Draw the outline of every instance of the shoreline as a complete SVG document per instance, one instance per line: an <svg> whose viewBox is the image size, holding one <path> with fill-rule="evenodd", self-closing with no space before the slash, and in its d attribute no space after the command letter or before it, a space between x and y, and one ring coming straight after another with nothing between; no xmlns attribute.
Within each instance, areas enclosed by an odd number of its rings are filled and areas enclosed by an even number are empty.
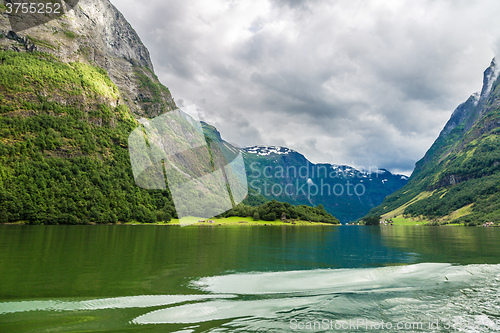
<svg viewBox="0 0 500 333"><path fill-rule="evenodd" d="M187 218L188 221L186 226L210 227L223 226L335 226L339 224L334 224L319 222L312 222L299 220L292 222L284 222L280 220L270 221L266 221L260 220L256 221L249 217L230 217L226 218L214 218L203 220L206 222L200 222L202 219L194 218ZM181 226L179 219L173 219L169 222L144 223L138 222L127 222L122 225L154 225L177 226Z"/></svg>
<svg viewBox="0 0 500 333"><path fill-rule="evenodd" d="M206 222L199 222L202 220L198 218L192 218L183 226L204 227L235 226L287 226L291 227L300 226L340 226L344 224L336 224L298 220L290 221L286 222L279 220L272 221L254 220L250 217L230 217L226 218L214 218L203 220ZM84 224L45 224L49 225L133 225L166 226L181 226L179 219L173 219L168 222L160 222L148 223L135 221L111 223L98 223L92 222ZM395 221L392 225L388 224L380 224L379 227L402 226L417 226L430 227L434 226L455 227L470 227L463 224L456 224L452 223L436 225L430 224L429 221L404 219L407 221L401 221L398 219L400 221ZM20 222L0 223L0 225L32 225L24 221L18 221ZM482 225L476 225L476 227L500 227L497 225L484 226ZM347 226L356 226L356 224L348 223Z"/></svg>
<svg viewBox="0 0 500 333"><path fill-rule="evenodd" d="M193 218L189 222L190 218L187 218L188 222L185 226L207 227L228 226L304 226L338 226L341 224L334 224L328 223L297 220L292 222L284 222L280 220L270 221L266 221L260 220L256 221L249 217L230 217L228 218L216 218L206 219L205 222L198 222L202 219L197 218ZM111 223L98 223L92 222L84 224L74 224L76 225L138 225L161 226L181 226L179 219L173 219L168 222L157 222L149 223L136 221ZM32 225L24 221L18 221L20 222L0 223L0 225ZM47 225L73 225L73 224L45 224ZM44 224L38 224L41 225L46 225ZM214 222L207 222L212 221Z"/></svg>

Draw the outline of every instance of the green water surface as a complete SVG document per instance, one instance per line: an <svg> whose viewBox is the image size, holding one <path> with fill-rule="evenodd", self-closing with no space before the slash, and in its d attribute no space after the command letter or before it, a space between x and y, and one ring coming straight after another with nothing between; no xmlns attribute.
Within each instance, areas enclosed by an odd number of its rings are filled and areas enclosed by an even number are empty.
<svg viewBox="0 0 500 333"><path fill-rule="evenodd" d="M402 283L416 288L427 283L427 275L437 283L451 281L449 267L490 267L493 280L500 257L500 228L398 226L391 227L337 226L309 227L192 227L152 226L18 226L0 225L0 332L84 332L101 331L210 332L257 331L270 326L272 331L289 331L288 321L303 315L308 318L320 308L327 311L332 297L338 301L340 290L356 285L379 292L382 281L396 281L392 289ZM380 310L389 296L385 293L369 300ZM401 266L414 267L417 272L408 280L406 273L389 268ZM209 303L218 315L199 316ZM357 282L353 276L367 276L375 282L366 284L366 279ZM280 317L283 311L296 311L292 317ZM344 317L332 310L328 315L338 320ZM443 263L449 266L422 266L421 263ZM357 298L344 306L359 309L351 303L361 301ZM239 312L225 305L236 302ZM390 312L384 315L390 318L402 315ZM315 290L309 297L304 298L304 291ZM270 298L263 294L288 296ZM413 316L409 309L403 316ZM262 281L253 287L251 281ZM280 285L280 280L289 282Z"/></svg>

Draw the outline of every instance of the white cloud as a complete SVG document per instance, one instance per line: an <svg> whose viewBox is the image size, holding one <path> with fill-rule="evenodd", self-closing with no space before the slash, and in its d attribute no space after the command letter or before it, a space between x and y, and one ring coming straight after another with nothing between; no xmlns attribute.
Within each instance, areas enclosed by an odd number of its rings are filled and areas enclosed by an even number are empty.
<svg viewBox="0 0 500 333"><path fill-rule="evenodd" d="M482 74L500 44L500 7L496 1L422 1L342 0L338 1L260 0L192 0L174 1L152 0L145 1L122 0L114 2L138 32L151 53L157 74L165 85L169 87L177 101L192 102L204 109L208 121L218 127L224 138L241 146L262 144L287 146L300 152L313 161L379 167L408 173L434 141L455 107L481 88Z"/></svg>

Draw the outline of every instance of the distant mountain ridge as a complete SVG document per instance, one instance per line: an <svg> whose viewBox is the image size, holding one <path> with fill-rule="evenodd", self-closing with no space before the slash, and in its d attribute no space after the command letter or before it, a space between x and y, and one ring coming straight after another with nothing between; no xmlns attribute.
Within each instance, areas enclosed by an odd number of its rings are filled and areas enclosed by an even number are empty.
<svg viewBox="0 0 500 333"><path fill-rule="evenodd" d="M403 175L395 175L384 169L361 171L347 165L321 164L315 164L306 159L302 154L290 148L277 146L253 146L241 148L246 164L250 195L264 197L269 200L275 200L296 205L323 206L325 210L335 216L343 223L353 221L361 217L374 207L381 203L386 196L407 184L408 177ZM214 126L203 123L205 135L212 140L220 140L227 144Z"/></svg>
<svg viewBox="0 0 500 333"><path fill-rule="evenodd" d="M288 147L259 145L241 148L245 162L249 188L249 198L243 202L248 203L254 200L260 203L262 198L290 203L294 205L323 206L326 211L345 223L356 220L365 215L368 211L382 202L385 197L405 185L409 178L404 175L395 175L384 169L379 169L360 171L350 166L329 164L325 163L315 164L309 161L304 155ZM236 148L222 139L221 135L215 127L206 123L202 122L203 130L208 140L216 140L229 147Z"/></svg>
<svg viewBox="0 0 500 333"><path fill-rule="evenodd" d="M344 177L352 177L358 175L363 178L370 178L371 175L379 174L390 174L396 176L403 180L407 180L410 178L406 175L392 174L388 170L379 168L372 170L358 170L350 166L346 165L340 165L324 163L316 164L317 165L321 165L326 167L330 167L336 172ZM276 146L252 146L250 147L241 148L241 150L249 154L255 154L261 156L284 155L293 154L297 154L301 156L308 164L314 164L307 160L303 155L296 151L286 147Z"/></svg>
<svg viewBox="0 0 500 333"><path fill-rule="evenodd" d="M416 163L416 167L406 186L386 198L380 206L372 210L369 214L381 214L385 217L403 216L436 221L436 223L463 222L473 224L491 221L500 222L500 86L499 82L500 66L494 58L489 67L484 71L482 91L473 94L463 103L456 108L437 139L421 160Z"/></svg>

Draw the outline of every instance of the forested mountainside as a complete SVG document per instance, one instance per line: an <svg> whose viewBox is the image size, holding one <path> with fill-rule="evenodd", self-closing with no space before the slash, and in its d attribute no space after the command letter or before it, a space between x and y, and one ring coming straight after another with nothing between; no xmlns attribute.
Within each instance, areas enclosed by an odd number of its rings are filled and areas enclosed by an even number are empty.
<svg viewBox="0 0 500 333"><path fill-rule="evenodd" d="M500 222L500 87L498 79L500 68L495 59L484 73L482 92L475 93L455 110L437 139L421 160L416 163L416 167L406 186L387 197L381 205L371 211L369 215L381 215L386 218L400 216L433 221L437 223L467 223L473 225L486 222Z"/></svg>
<svg viewBox="0 0 500 333"><path fill-rule="evenodd" d="M30 223L65 223L110 222L136 220L147 222L170 219L175 213L168 191L148 191L135 186L131 171L127 145L128 134L138 125L136 118L143 116L151 117L176 108L169 91L156 78L148 52L133 29L108 0L82 1L61 17L19 32L12 32L5 6L0 7L0 81L0 222L26 221Z"/></svg>

